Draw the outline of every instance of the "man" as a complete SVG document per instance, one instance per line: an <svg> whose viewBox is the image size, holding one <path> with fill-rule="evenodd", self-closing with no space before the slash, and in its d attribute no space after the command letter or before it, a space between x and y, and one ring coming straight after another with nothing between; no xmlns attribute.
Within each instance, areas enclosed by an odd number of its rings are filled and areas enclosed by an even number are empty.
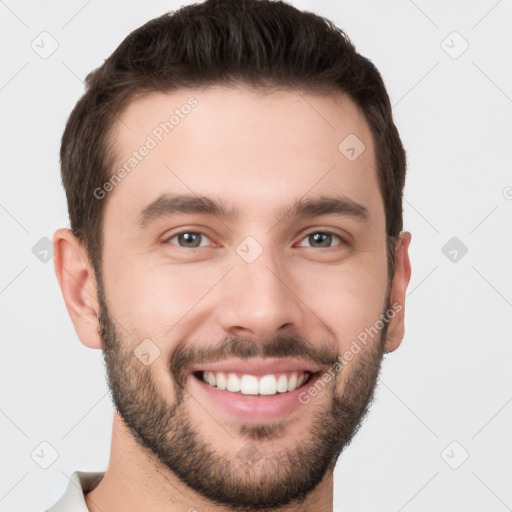
<svg viewBox="0 0 512 512"><path fill-rule="evenodd" d="M100 68L87 77L87 90L71 114L62 139L61 164L72 230L58 229L54 236L56 273L68 311L82 344L103 351L115 411L110 463L105 473L75 472L64 496L51 510L107 512L266 510L332 511L333 471L338 457L357 432L371 404L383 355L396 349L404 337L404 299L411 272L408 253L411 234L402 230L402 195L405 179L406 159L382 79L373 64L358 54L344 33L324 19L281 2L265 0L208 0L156 18L130 34Z"/></svg>

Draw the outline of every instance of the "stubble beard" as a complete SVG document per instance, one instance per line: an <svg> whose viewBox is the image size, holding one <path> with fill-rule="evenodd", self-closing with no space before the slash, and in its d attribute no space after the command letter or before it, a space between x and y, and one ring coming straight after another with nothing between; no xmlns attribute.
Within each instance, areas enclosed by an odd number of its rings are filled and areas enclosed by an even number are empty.
<svg viewBox="0 0 512 512"><path fill-rule="evenodd" d="M103 341L103 354L112 400L122 419L157 471L165 476L169 471L190 488L206 499L233 511L273 510L293 503L300 506L328 473L333 470L340 455L357 433L371 406L384 351L387 323L381 331L379 338L375 339L341 370L349 372L342 393L338 394L339 375L321 393L330 393L325 410L318 410L309 418L305 418L304 436L292 450L268 452L265 448L265 441L286 434L286 428L282 422L238 424L238 436L247 441L242 450L232 454L221 453L215 445L215 439L207 440L188 415L186 405L200 407L169 370L176 400L171 406L154 379L150 366L144 366L126 346L137 346L120 336L110 316L101 283L98 288L100 334ZM213 418L206 416L213 430L218 427ZM389 310L389 294L383 314ZM172 355L168 368L173 368Z"/></svg>

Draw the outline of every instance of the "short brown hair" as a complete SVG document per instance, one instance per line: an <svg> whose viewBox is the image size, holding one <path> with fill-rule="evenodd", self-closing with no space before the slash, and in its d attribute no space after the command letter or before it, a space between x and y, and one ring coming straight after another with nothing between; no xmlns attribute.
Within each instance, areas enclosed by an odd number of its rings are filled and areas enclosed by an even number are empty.
<svg viewBox="0 0 512 512"><path fill-rule="evenodd" d="M396 240L402 229L402 199L406 170L406 155L393 120L390 101L380 73L371 61L359 54L346 34L327 19L309 12L303 12L282 1L264 0L208 0L203 3L189 5L151 20L129 34L102 65L87 75L85 92L71 112L63 134L60 153L62 182L65 189L72 232L81 240L97 275L101 277L101 257L103 242L103 214L106 202L95 197L94 190L102 186L113 172L114 157L112 132L117 117L135 96L152 92L169 92L174 90L219 85L233 86L240 85L272 89L277 87L323 93L342 90L361 108L370 127L375 143L379 184L385 207L389 280L394 273L394 251Z"/></svg>

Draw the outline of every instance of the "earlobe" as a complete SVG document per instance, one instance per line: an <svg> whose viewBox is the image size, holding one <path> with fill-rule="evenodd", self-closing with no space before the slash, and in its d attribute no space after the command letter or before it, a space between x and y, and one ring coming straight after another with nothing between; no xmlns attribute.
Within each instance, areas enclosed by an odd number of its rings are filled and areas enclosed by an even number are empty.
<svg viewBox="0 0 512 512"><path fill-rule="evenodd" d="M405 314L405 299L407 288L411 275L411 267L408 252L408 248L412 238L411 233L403 230L400 234L395 247L395 273L392 280L390 300L390 306L395 312L390 321L387 332L385 346L385 353L391 352L397 349L400 345L403 339L405 332L404 322Z"/></svg>
<svg viewBox="0 0 512 512"><path fill-rule="evenodd" d="M94 272L89 262L85 249L79 239L68 228L60 228L53 235L54 255L54 267L57 279L59 283L68 313L72 321L78 336L82 343L87 347L101 349L102 345L101 339L98 329L98 323L99 307L97 299L97 287Z"/></svg>

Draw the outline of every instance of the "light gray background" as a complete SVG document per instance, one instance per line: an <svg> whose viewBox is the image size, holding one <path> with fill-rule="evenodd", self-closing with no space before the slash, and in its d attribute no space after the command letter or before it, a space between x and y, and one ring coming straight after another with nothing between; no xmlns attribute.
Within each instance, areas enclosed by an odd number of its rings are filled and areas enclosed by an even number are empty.
<svg viewBox="0 0 512 512"><path fill-rule="evenodd" d="M365 424L340 459L335 472L335 511L504 511L512 508L512 392L510 367L512 360L512 166L512 2L504 0L460 1L307 1L293 0L293 5L331 18L381 71L394 106L394 116L409 158L404 207L405 229L412 232L411 248L412 276L406 303L406 336L400 348L385 358L375 402ZM32 252L34 245L68 223L64 191L60 184L58 152L66 119L84 89L82 81L88 72L101 64L129 32L150 19L190 2L156 1L30 1L0 0L1 67L0 76L0 110L2 146L0 196L1 261L0 268L0 313L2 320L2 355L0 359L0 511L43 511L61 497L72 471L104 471L108 463L113 409L109 399L100 352L83 347L69 319L54 272L52 259L44 263ZM454 236L469 249L454 262L441 249ZM44 60L30 45L51 49L51 41L44 31L58 42L58 49ZM59 456L46 470L37 465L51 462L51 450L41 442L50 443ZM470 45L459 57L465 41Z"/></svg>

